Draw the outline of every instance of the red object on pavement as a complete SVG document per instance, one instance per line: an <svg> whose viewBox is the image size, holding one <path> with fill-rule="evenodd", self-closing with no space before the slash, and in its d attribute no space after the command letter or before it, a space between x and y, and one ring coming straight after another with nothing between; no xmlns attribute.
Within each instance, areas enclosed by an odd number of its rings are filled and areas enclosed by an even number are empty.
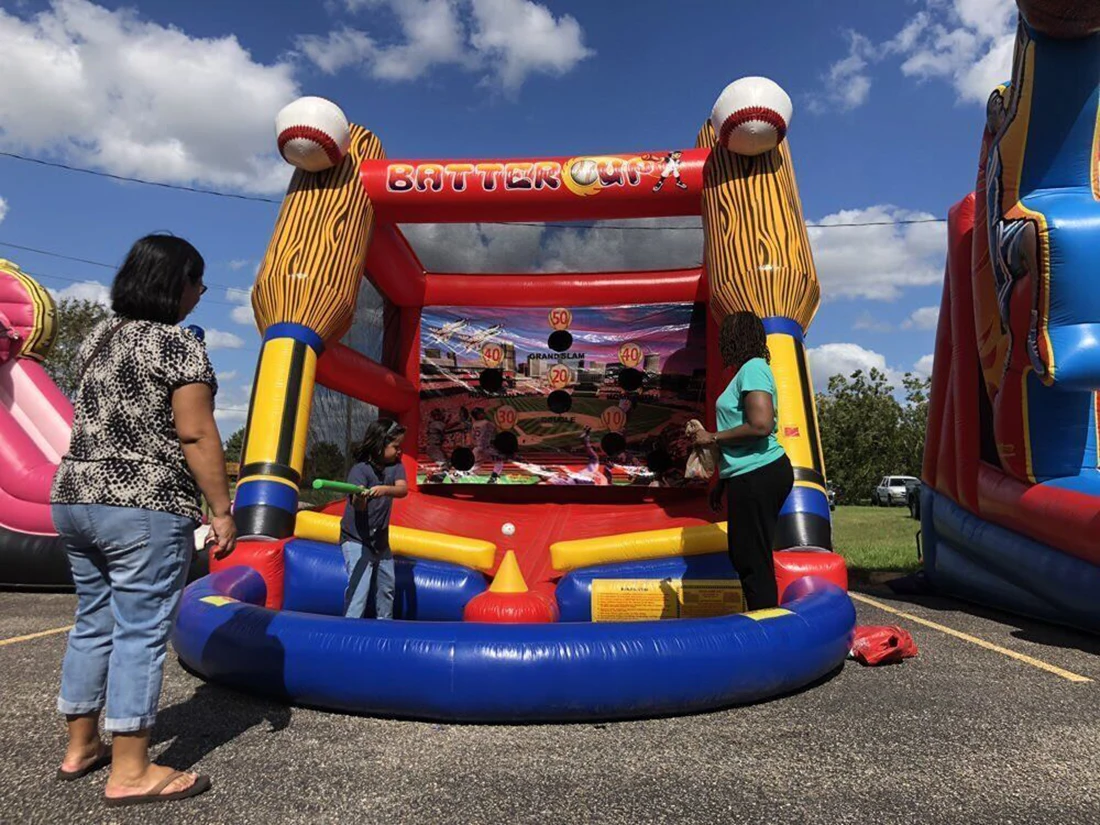
<svg viewBox="0 0 1100 825"><path fill-rule="evenodd" d="M864 665L872 666L886 664L893 664L918 655L918 648L908 632L896 626L857 626L850 656Z"/></svg>

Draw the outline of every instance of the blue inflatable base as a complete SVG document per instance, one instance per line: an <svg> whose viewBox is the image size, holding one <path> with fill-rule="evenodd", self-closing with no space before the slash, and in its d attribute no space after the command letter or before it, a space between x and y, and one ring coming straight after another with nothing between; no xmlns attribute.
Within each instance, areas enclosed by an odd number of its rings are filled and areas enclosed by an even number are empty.
<svg viewBox="0 0 1100 825"><path fill-rule="evenodd" d="M186 589L172 642L183 664L199 675L224 684L309 706L389 717L470 722L541 722L634 718L704 711L789 693L824 677L844 662L850 648L856 613L845 591L821 579L805 578L788 588L784 610L757 616L741 614L717 618L630 623L561 623L528 625L362 620L265 609L265 584L257 571L238 566L201 579Z"/></svg>
<svg viewBox="0 0 1100 825"><path fill-rule="evenodd" d="M395 573L394 618L424 621L461 621L466 604L474 597L487 589L487 578L478 571L454 564L397 557L394 561ZM342 616L348 575L340 548L332 544L296 539L287 543L284 552L284 610L332 616Z"/></svg>
<svg viewBox="0 0 1100 825"><path fill-rule="evenodd" d="M925 576L939 592L991 607L1094 632L1100 632L1100 567L975 516L944 496L926 487L922 491L921 526Z"/></svg>

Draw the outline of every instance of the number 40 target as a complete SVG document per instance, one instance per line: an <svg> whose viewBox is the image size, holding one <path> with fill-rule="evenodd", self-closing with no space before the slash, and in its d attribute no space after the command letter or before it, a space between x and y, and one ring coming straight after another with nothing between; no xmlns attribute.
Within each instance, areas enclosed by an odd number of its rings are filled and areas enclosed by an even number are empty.
<svg viewBox="0 0 1100 825"><path fill-rule="evenodd" d="M641 346L633 342L628 342L621 345L619 349L619 361L625 367L633 369L638 367L642 363L643 357L643 352Z"/></svg>
<svg viewBox="0 0 1100 825"><path fill-rule="evenodd" d="M491 342L484 345L481 350L481 356L485 365L490 368L495 368L500 366L504 359L504 347L500 344Z"/></svg>

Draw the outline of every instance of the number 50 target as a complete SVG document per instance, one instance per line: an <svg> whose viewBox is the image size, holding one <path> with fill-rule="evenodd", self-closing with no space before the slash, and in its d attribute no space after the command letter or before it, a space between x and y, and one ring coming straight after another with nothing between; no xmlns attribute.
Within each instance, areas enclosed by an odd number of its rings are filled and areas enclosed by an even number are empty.
<svg viewBox="0 0 1100 825"><path fill-rule="evenodd" d="M571 373L569 368L561 364L555 364L549 368L547 374L550 385L555 389L560 389L569 385L572 381Z"/></svg>
<svg viewBox="0 0 1100 825"><path fill-rule="evenodd" d="M555 330L567 330L571 324L572 318L572 314L570 310L566 308L555 308L550 311L548 318L551 327Z"/></svg>

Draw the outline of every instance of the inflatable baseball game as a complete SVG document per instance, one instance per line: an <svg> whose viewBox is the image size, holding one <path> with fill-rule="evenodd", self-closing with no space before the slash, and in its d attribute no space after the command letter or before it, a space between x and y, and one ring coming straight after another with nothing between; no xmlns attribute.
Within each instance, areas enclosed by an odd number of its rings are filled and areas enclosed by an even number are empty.
<svg viewBox="0 0 1100 825"><path fill-rule="evenodd" d="M246 431L234 516L247 541L187 591L173 640L182 661L205 678L311 705L382 715L472 721L570 720L675 713L725 706L798 689L835 669L847 655L855 620L842 559L833 553L821 450L803 337L820 297L785 135L791 114L790 98L766 78L745 78L725 89L693 148L592 156L487 160L387 160L377 135L350 123L332 102L308 97L287 106L276 122L280 149L296 170L253 291L253 308L263 339ZM796 486L783 511L775 555L782 607L745 613L724 530L706 505L707 482L685 478L686 422L696 417L713 425L714 400L727 383L716 344L723 314L743 308L764 317L779 388L779 434L796 468ZM316 384L373 404L408 427L404 458L412 492L394 503L390 543L397 558L396 621L343 619L346 576L338 543L343 500L320 511L298 510L308 423ZM705 265L674 271L460 274L427 272L400 228L415 223L602 220L701 214L705 232ZM340 343L351 321L363 276L385 297L383 357L377 362Z"/></svg>
<svg viewBox="0 0 1100 825"><path fill-rule="evenodd" d="M1011 81L996 89L989 100L976 191L950 210L947 272L937 335L930 414L923 471L922 532L926 576L937 589L992 606L1100 632L1100 395L1100 295L1095 276L1100 260L1100 15L1096 5L1062 0L1018 0L1021 11Z"/></svg>

